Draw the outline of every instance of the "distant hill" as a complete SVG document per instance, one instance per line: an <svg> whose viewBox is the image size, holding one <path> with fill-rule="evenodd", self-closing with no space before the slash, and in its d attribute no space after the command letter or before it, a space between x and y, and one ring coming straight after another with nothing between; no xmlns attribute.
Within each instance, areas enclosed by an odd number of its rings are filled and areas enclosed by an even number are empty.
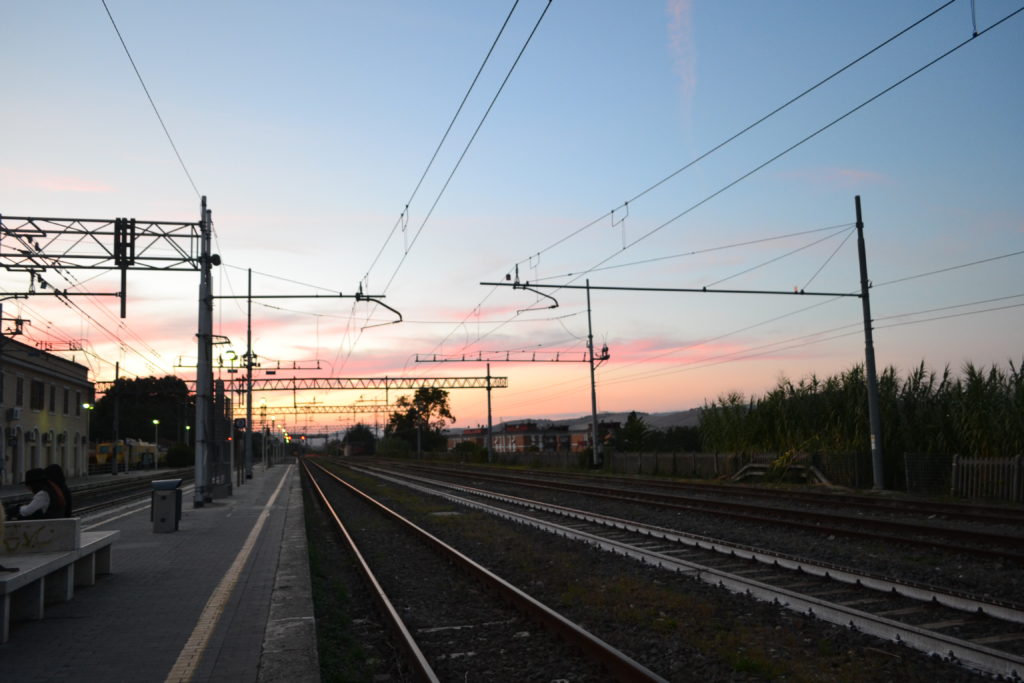
<svg viewBox="0 0 1024 683"><path fill-rule="evenodd" d="M699 426L701 408L695 408L690 410L658 413L651 413L637 412L649 428L663 431L672 427ZM585 414L578 417L555 420L541 418L533 419L526 418L517 420L495 423L494 427L496 431L501 429L502 425L526 422L534 422L541 426L562 426L567 425L572 429L585 429L590 427L590 414ZM628 417L629 411L624 412L604 412L598 413L598 422L618 422L624 424ZM453 433L461 433L462 429L458 428L453 428L446 431Z"/></svg>
<svg viewBox="0 0 1024 683"><path fill-rule="evenodd" d="M671 427L699 426L701 408L695 408L690 410L659 413L646 413L637 411L637 413L651 429L665 430ZM567 425L571 427L585 427L590 425L590 415L584 415L579 417L552 421L554 425ZM610 413L598 412L598 422L616 422L625 423L630 411Z"/></svg>

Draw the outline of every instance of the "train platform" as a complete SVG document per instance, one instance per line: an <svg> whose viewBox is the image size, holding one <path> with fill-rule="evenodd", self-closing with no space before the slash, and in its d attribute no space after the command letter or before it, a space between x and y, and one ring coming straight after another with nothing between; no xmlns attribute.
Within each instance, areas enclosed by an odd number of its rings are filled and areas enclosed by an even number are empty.
<svg viewBox="0 0 1024 683"><path fill-rule="evenodd" d="M77 589L71 601L46 606L44 619L12 623L9 642L0 646L0 679L16 681L167 681L264 681L316 681L320 679L299 474L294 464L281 464L270 468L254 467L254 476L230 495L194 509L191 486L185 490L179 531L154 534L149 501L126 506L83 519L82 530L120 530L120 538L113 546L111 575L99 577L95 585ZM6 556L3 563L16 566L16 556Z"/></svg>

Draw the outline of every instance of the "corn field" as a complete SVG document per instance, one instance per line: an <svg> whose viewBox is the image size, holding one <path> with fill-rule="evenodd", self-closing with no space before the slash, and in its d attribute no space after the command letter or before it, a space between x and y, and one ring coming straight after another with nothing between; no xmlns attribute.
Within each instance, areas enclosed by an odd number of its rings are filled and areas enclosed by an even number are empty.
<svg viewBox="0 0 1024 683"><path fill-rule="evenodd" d="M903 377L890 365L879 376L882 446L887 462L897 463L905 453L954 454L970 458L1006 458L1024 454L1024 367L1010 361L1008 371L994 365L987 369L966 363L958 377L947 368L940 374L927 370L923 362ZM813 375L794 384L784 377L775 388L762 397L746 400L740 394L729 394L705 405L700 424L705 451L740 453L768 452L784 456L798 453L833 454L870 452L866 383L862 364L847 371L823 380Z"/></svg>

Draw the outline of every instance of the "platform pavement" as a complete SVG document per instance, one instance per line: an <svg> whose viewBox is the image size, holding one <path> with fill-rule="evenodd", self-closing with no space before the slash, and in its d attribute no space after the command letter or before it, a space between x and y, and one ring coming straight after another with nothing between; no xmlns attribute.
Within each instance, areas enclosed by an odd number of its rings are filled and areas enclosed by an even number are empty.
<svg viewBox="0 0 1024 683"><path fill-rule="evenodd" d="M111 575L100 577L94 586L77 589L72 601L47 606L44 620L14 622L9 642L0 647L0 678L23 683L42 681L110 682L203 681L319 681L319 673L300 484L297 467L285 464L269 468L256 467L253 477L231 495L194 509L190 490L185 492L182 518L178 532L153 534L148 502L127 507L118 512L82 520L84 530L121 530L120 540L113 547Z"/></svg>

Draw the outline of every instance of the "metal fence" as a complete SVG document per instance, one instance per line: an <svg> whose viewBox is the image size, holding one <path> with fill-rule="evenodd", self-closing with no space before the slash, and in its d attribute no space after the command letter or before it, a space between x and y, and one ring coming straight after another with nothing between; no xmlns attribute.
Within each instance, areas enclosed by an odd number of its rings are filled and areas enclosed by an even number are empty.
<svg viewBox="0 0 1024 683"><path fill-rule="evenodd" d="M1011 458L989 459L971 459L954 456L952 460L950 493L955 496L973 499L985 499L1014 502L1024 502L1024 486L1022 486L1021 455Z"/></svg>
<svg viewBox="0 0 1024 683"><path fill-rule="evenodd" d="M869 488L873 485L871 454L853 452L821 454L801 453L782 459L778 455L769 453L745 454L713 453L636 453L608 452L602 469L612 473L667 476L700 479L723 479L731 477L748 464L776 465L781 473L788 466L813 466L832 484L853 488ZM887 483L890 488L925 495L950 495L962 498L1024 503L1024 458L972 459L936 453L908 453L887 459ZM587 469L589 460L586 454L575 452L530 452L526 453L495 453L495 463L564 469ZM433 456L458 461L461 457L451 454Z"/></svg>

